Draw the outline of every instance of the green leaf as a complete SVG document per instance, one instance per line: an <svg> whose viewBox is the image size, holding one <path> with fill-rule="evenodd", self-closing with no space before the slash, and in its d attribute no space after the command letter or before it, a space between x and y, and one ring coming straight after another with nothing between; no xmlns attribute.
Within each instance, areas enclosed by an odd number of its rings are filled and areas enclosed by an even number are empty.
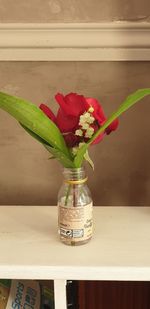
<svg viewBox="0 0 150 309"><path fill-rule="evenodd" d="M39 142L46 145L49 145L46 141L36 134L21 123L19 123L25 131Z"/></svg>
<svg viewBox="0 0 150 309"><path fill-rule="evenodd" d="M148 95L150 95L150 88L146 88L148 89L140 89L135 92L126 98L124 102L120 105L119 109L111 115L105 123L93 136L90 140L79 149L76 156L74 160L75 165L77 168L81 166L84 159L84 157L85 153L90 145L100 134L104 132L107 127L117 118L131 107L137 102L143 98Z"/></svg>
<svg viewBox="0 0 150 309"><path fill-rule="evenodd" d="M93 161L90 156L88 150L87 150L84 155L84 158L89 164L93 170L94 172L94 165Z"/></svg>
<svg viewBox="0 0 150 309"><path fill-rule="evenodd" d="M72 159L70 159L63 153L56 149L51 147L52 146L44 145L45 148L52 154L53 154L62 165L67 168L75 168L75 165L73 161L70 160Z"/></svg>
<svg viewBox="0 0 150 309"><path fill-rule="evenodd" d="M54 148L46 142L40 137L30 130L23 125L21 123L21 125L26 131L28 133L39 142L50 152L53 156L48 159L51 159L56 158L64 167L69 168L75 168L74 162L70 159L63 153L59 150Z"/></svg>
<svg viewBox="0 0 150 309"><path fill-rule="evenodd" d="M69 157L70 155L69 151L65 143L64 139L57 126L35 105L23 99L13 96L0 92L0 107L11 115L18 121L27 128L36 134L40 137L46 142L56 148L60 150L64 153Z"/></svg>
<svg viewBox="0 0 150 309"><path fill-rule="evenodd" d="M78 150L76 155L74 159L74 161L76 168L82 167L81 166L84 159L84 156L88 148L88 144L86 143L80 148L78 149L80 150Z"/></svg>

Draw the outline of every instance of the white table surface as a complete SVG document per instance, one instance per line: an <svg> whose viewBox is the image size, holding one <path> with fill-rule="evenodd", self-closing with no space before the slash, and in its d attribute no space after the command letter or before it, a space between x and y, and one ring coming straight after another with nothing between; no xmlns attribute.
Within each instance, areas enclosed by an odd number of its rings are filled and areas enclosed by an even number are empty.
<svg viewBox="0 0 150 309"><path fill-rule="evenodd" d="M129 280L150 281L150 207L94 207L94 217L95 225L93 238L88 244L76 247L67 246L60 242L57 233L57 208L45 206L0 206L0 278L33 279L71 279L94 280Z"/></svg>

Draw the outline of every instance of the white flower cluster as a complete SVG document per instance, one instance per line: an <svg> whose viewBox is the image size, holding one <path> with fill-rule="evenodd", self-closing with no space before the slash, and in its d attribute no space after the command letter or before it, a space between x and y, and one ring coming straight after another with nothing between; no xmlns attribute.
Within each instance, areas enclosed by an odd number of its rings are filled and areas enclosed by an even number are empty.
<svg viewBox="0 0 150 309"><path fill-rule="evenodd" d="M95 120L93 116L91 114L94 110L93 106L92 108L91 106L88 110L88 112L86 112L82 115L80 117L79 124L81 127L82 128L75 131L75 135L78 136L82 137L83 135L87 138L91 138L94 132L94 128L89 125L93 124L94 120Z"/></svg>

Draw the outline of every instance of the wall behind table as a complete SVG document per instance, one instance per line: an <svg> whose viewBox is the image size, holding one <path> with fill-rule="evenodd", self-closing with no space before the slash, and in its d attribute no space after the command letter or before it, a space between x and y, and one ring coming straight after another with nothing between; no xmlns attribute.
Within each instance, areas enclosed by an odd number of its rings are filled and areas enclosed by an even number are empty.
<svg viewBox="0 0 150 309"><path fill-rule="evenodd" d="M149 10L150 7L149 0L139 1L141 0L124 0L120 1L116 0L112 1L113 0L87 0L70 0L43 0L21 0L0 0L0 22L32 22L30 23L36 22L40 23L51 22L94 22L123 20L134 21L150 21Z"/></svg>
<svg viewBox="0 0 150 309"><path fill-rule="evenodd" d="M42 102L46 102L55 112L57 109L57 104L55 104L54 96L56 92L76 92L99 99L102 103L105 111L107 115L114 111L128 94L134 91L138 88L149 87L150 83L149 73L150 71L150 62L105 62L0 62L0 89L11 94L23 97L33 102L38 105ZM95 169L94 174L88 167L89 182L95 205L126 205L149 206L150 202L150 138L149 134L150 130L149 113L150 115L150 97L147 97L120 118L120 126L118 130L105 138L100 144L91 148L91 155L95 163ZM49 155L44 148L24 132L14 119L4 112L0 110L0 204L52 205L56 204L56 196L62 180L61 169L58 163L54 160L48 160Z"/></svg>

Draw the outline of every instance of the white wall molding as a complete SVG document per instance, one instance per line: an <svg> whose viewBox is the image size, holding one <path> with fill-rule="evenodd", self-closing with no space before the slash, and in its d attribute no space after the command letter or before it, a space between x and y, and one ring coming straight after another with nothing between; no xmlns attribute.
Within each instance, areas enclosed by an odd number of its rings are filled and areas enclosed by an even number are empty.
<svg viewBox="0 0 150 309"><path fill-rule="evenodd" d="M150 60L150 23L113 22L109 23L82 23L30 24L10 24L0 24L0 61L143 61Z"/></svg>

